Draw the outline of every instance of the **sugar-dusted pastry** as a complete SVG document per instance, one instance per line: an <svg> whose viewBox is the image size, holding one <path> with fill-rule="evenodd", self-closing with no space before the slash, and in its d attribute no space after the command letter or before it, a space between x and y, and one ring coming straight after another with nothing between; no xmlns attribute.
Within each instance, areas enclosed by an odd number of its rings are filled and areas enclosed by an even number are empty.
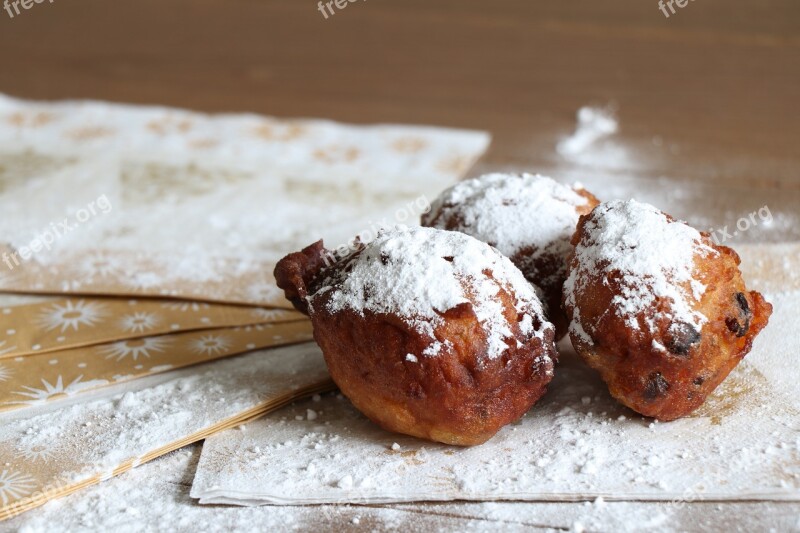
<svg viewBox="0 0 800 533"><path fill-rule="evenodd" d="M465 233L493 246L510 258L528 280L543 291L549 320L556 324L557 339L566 333L566 318L561 308L562 286L567 274L567 259L573 248L570 241L581 215L590 212L599 202L592 194L581 188L573 188L559 183L547 177L528 174L489 174L481 177L461 182L445 191L433 202L431 210L422 217L422 225Z"/></svg>
<svg viewBox="0 0 800 533"><path fill-rule="evenodd" d="M542 306L530 284L509 260L486 244L464 234L427 228L397 228L381 232L375 240L358 248L340 261L326 267L330 254L319 242L281 260L275 270L276 280L295 307L311 316L315 339L321 347L334 382L361 412L388 430L450 444L473 445L485 442L505 425L518 419L543 395L552 377L556 355L553 326L544 319Z"/></svg>
<svg viewBox="0 0 800 533"><path fill-rule="evenodd" d="M581 219L573 240L575 249L564 291L565 308L570 321L569 331L574 347L590 366L598 370L615 398L638 413L664 420L672 420L689 414L699 406L750 350L753 340L767 324L772 308L757 291L748 292L738 267L740 259L732 249L714 244L710 237L646 204L631 200L603 203Z"/></svg>

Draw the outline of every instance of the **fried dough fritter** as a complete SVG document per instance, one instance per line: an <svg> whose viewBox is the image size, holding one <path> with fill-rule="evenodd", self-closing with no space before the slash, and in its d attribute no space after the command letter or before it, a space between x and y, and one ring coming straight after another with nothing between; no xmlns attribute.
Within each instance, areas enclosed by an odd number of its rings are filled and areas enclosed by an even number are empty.
<svg viewBox="0 0 800 533"><path fill-rule="evenodd" d="M572 242L575 246L568 279L564 286L564 305L570 324L570 336L576 350L589 365L598 371L617 400L641 414L666 421L686 416L699 407L750 350L754 339L767 324L773 308L758 292L747 290L738 267L740 259L733 249L715 244L707 234L702 233L646 204L633 201L603 203L588 215L582 216Z"/></svg>
<svg viewBox="0 0 800 533"><path fill-rule="evenodd" d="M513 264L487 245L460 233L424 228L400 228L380 233L376 239L331 264L332 256L319 242L278 262L275 273L279 285L293 305L311 317L316 341L321 347L332 378L357 409L385 429L449 444L473 445L485 442L505 425L518 419L543 395L552 377L556 354L553 325L544 319L542 307L533 289Z"/></svg>

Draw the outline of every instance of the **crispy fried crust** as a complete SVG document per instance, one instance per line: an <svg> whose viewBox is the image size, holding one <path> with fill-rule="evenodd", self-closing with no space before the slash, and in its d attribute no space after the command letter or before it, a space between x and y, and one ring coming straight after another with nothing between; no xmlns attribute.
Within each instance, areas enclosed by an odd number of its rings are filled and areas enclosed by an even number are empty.
<svg viewBox="0 0 800 533"><path fill-rule="evenodd" d="M501 289L499 295L517 341L497 359L486 358L486 338L469 302L442 314L446 321L434 330L435 339L415 331L402 317L367 312L362 316L349 310L330 313L326 304L327 294L312 298L310 307L315 339L321 347L332 378L343 392L361 412L385 429L444 443L464 446L480 444L492 437L503 426L520 418L546 391L557 356L552 327L535 316L536 330L544 332L542 339L521 334L512 295ZM277 282L290 299L314 293L314 288L331 282L313 256L325 253L315 245L298 254L292 254L281 261L276 269ZM453 345L432 356L422 356L422 352L434 340L450 341ZM416 361L407 359L407 354L415 354Z"/></svg>
<svg viewBox="0 0 800 533"><path fill-rule="evenodd" d="M290 301L297 310L307 315L309 314L308 305L306 298L309 294L309 288L314 280L326 265L326 258L334 257L324 249L322 240L308 246L301 251L290 254L279 261L275 268L274 273L278 287L284 291L286 299Z"/></svg>
<svg viewBox="0 0 800 533"><path fill-rule="evenodd" d="M579 311L580 323L593 339L591 345L572 332L571 339L576 350L590 366L599 371L613 396L623 404L644 415L667 421L685 416L697 409L750 350L755 337L767 324L773 308L760 293L747 290L738 267L740 260L736 252L727 247L715 245L707 234L703 234L703 243L720 253L706 257L695 256L696 279L706 285L706 291L694 308L709 319L699 331L687 323L673 329L668 319L656 319L656 310L668 308L670 302L659 299L647 313L649 319L656 320L657 329L654 335L630 328L618 315L607 312L612 306L612 300L620 290L619 281L611 277L606 285L599 278L575 295L575 306ZM588 216L583 216L573 239L575 246L580 242ZM575 309L566 305L568 319L573 319ZM571 268L577 268L577 259L572 257ZM645 316L638 316L640 324L644 324Z"/></svg>

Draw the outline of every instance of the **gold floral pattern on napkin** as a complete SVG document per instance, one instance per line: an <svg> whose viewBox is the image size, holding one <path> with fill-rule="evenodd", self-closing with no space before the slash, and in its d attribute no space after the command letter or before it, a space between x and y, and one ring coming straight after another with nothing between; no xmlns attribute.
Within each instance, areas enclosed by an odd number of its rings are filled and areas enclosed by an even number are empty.
<svg viewBox="0 0 800 533"><path fill-rule="evenodd" d="M127 339L94 346L0 360L0 412L45 404L50 401L72 397L96 389L196 364L256 350L305 342L312 340L311 324L308 320L303 319L279 324L260 324Z"/></svg>
<svg viewBox="0 0 800 533"><path fill-rule="evenodd" d="M174 300L105 298L73 298L11 307L0 306L0 360L24 355L39 354L112 342L171 333L257 324L290 322L304 319L303 315L293 311Z"/></svg>

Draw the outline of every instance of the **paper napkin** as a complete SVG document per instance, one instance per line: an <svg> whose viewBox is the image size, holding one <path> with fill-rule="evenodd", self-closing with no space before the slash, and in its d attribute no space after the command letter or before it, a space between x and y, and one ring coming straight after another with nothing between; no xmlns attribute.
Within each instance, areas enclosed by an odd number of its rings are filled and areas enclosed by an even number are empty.
<svg viewBox="0 0 800 533"><path fill-rule="evenodd" d="M785 369L794 368L800 343L795 320L800 308L800 292L769 297L776 307L772 324L757 338L753 352L741 363L702 408L688 418L661 424L633 413L613 400L598 377L573 354L564 354L549 392L521 421L505 428L485 445L469 448L445 446L386 432L358 413L344 397L329 396L296 404L249 425L247 432L225 431L206 440L191 492L203 504L274 505L474 500L577 501L601 497L610 500L800 500L800 408L795 377Z"/></svg>
<svg viewBox="0 0 800 533"><path fill-rule="evenodd" d="M416 222L436 194L459 178L486 149L489 138L485 133L424 127L388 125L353 126L318 120L283 120L253 115L208 115L173 109L87 102L39 103L0 96L0 213L0 235L10 242L0 254L0 290L17 292L173 296L199 300L287 307L270 274L277 259L323 237L329 246L344 246L355 234L370 235L380 226Z"/></svg>

